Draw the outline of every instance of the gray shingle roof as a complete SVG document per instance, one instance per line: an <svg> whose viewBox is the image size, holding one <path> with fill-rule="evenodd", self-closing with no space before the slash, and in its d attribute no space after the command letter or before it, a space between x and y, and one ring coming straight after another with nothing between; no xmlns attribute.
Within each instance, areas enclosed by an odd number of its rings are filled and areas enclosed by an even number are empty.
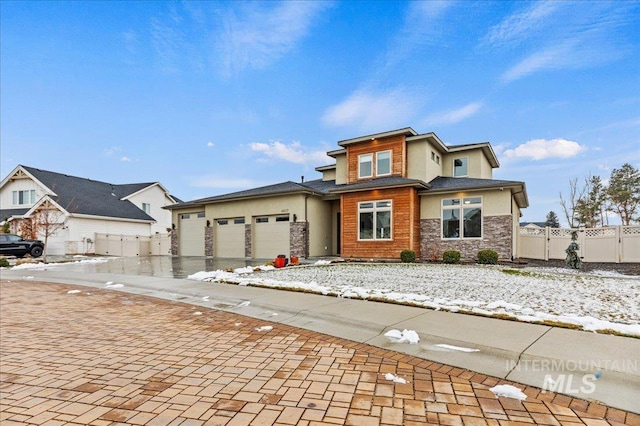
<svg viewBox="0 0 640 426"><path fill-rule="evenodd" d="M430 186L422 180L412 179L396 176L390 176L388 177L378 178L362 182L350 184L337 185L329 192L338 193L371 189L408 186L412 186L424 189L426 189Z"/></svg>
<svg viewBox="0 0 640 426"><path fill-rule="evenodd" d="M52 199L70 213L148 221L154 221L154 219L130 201L121 199L156 183L125 184L119 185L42 170L26 166L21 167L56 194Z"/></svg>
<svg viewBox="0 0 640 426"><path fill-rule="evenodd" d="M430 188L431 191L438 190L443 190L450 191L470 189L492 188L519 185L524 185L524 182L502 180L490 179L467 178L461 177L462 178L445 177L439 176L429 182Z"/></svg>

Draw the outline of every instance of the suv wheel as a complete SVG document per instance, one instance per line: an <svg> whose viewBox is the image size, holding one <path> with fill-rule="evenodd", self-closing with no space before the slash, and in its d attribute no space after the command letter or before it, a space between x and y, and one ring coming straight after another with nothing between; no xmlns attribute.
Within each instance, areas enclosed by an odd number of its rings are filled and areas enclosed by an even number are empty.
<svg viewBox="0 0 640 426"><path fill-rule="evenodd" d="M41 247L37 246L36 246L31 249L30 254L32 257L36 258L41 256L43 252L43 250Z"/></svg>

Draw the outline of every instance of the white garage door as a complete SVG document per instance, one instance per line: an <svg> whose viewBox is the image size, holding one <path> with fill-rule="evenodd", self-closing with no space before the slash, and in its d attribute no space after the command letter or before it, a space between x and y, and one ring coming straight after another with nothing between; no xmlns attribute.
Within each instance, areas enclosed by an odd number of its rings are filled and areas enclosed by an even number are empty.
<svg viewBox="0 0 640 426"><path fill-rule="evenodd" d="M214 256L222 258L245 258L245 218L231 218L229 219L216 219L214 222L216 227L214 237Z"/></svg>
<svg viewBox="0 0 640 426"><path fill-rule="evenodd" d="M280 216L269 216L255 217L254 222L253 249L253 257L260 259L273 259L282 254L289 258L290 250L290 228L288 215L282 215Z"/></svg>
<svg viewBox="0 0 640 426"><path fill-rule="evenodd" d="M204 212L199 213L181 214L180 219L178 233L179 231L179 252L181 256L204 256L204 231L206 223Z"/></svg>

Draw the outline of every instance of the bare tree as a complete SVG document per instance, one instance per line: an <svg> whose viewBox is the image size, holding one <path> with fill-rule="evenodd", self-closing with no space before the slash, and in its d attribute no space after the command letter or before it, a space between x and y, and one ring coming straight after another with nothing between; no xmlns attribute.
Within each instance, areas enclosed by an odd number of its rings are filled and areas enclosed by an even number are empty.
<svg viewBox="0 0 640 426"><path fill-rule="evenodd" d="M62 211L49 200L45 200L41 205L37 207L30 217L31 221L31 227L32 233L43 238L44 245L43 258L44 262L47 263L47 251L49 238L61 230L66 225L67 217L63 211Z"/></svg>
<svg viewBox="0 0 640 426"><path fill-rule="evenodd" d="M564 198L561 191L560 194L560 204L563 210L565 217L570 228L576 228L579 224L578 219L576 216L576 209L580 200L584 197L586 188L578 186L578 178L574 178L569 180L569 193L568 198Z"/></svg>

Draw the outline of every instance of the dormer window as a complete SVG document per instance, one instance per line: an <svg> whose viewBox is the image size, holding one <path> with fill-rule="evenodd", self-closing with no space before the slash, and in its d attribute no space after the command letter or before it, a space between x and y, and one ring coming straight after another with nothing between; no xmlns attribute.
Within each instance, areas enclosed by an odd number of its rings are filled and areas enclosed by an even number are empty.
<svg viewBox="0 0 640 426"><path fill-rule="evenodd" d="M362 178L373 177L373 154L365 154L359 156L359 162L358 177Z"/></svg>
<svg viewBox="0 0 640 426"><path fill-rule="evenodd" d="M468 176L468 158L466 157L460 157L462 158L458 158L454 159L453 168L454 174L453 172L454 177L464 177Z"/></svg>

